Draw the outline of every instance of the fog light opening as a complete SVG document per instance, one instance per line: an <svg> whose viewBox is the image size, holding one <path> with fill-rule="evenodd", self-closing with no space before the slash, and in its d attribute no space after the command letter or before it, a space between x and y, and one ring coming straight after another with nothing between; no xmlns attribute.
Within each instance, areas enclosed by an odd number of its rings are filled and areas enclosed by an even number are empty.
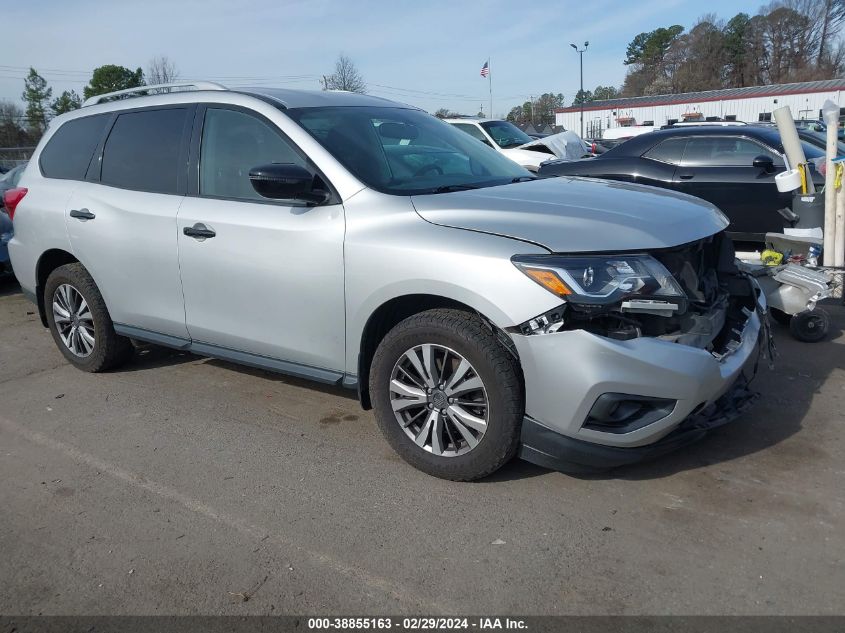
<svg viewBox="0 0 845 633"><path fill-rule="evenodd" d="M590 411L584 424L584 428L607 433L628 433L652 424L670 415L677 404L677 400L617 393L605 393L598 397Z"/></svg>

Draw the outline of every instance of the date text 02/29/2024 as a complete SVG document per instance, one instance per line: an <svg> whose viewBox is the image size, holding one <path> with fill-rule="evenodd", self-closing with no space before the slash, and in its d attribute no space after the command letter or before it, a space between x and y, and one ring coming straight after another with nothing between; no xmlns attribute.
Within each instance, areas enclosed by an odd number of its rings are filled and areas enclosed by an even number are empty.
<svg viewBox="0 0 845 633"><path fill-rule="evenodd" d="M464 617L451 618L445 617L405 617L401 619L401 627L399 618L383 617L334 617L330 618L308 618L308 630L401 630L407 631L422 630L469 629L488 630L518 630L527 628L525 621L520 619L489 617L468 618Z"/></svg>

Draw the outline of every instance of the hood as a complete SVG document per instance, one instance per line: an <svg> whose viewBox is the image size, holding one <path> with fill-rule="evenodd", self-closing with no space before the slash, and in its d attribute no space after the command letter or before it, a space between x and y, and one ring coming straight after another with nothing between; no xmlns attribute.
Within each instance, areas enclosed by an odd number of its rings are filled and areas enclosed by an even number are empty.
<svg viewBox="0 0 845 633"><path fill-rule="evenodd" d="M434 224L495 234L538 244L553 252L625 251L667 248L701 239L727 228L728 220L715 206L697 198L649 186L584 178L558 177L452 193L412 196L413 204L422 218Z"/></svg>
<svg viewBox="0 0 845 633"><path fill-rule="evenodd" d="M590 149L576 133L568 130L529 142L520 146L521 149L530 148L544 148L558 158L573 160L577 160L591 153Z"/></svg>

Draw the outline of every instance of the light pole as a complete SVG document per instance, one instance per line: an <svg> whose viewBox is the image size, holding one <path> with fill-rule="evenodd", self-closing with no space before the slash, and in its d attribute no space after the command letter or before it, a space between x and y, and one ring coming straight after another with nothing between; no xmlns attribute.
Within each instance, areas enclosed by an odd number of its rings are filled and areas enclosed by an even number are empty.
<svg viewBox="0 0 845 633"><path fill-rule="evenodd" d="M571 47L579 54L580 68L580 95L581 101L580 106L580 135L583 140L583 120L584 112L583 69L583 54L587 49L589 42L585 40L583 49L579 49L576 44L571 44Z"/></svg>

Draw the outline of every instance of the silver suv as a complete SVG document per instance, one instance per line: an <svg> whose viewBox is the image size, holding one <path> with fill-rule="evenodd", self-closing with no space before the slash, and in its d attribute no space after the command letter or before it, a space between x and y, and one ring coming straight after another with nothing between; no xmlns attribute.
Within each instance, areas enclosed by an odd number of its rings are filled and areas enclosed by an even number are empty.
<svg viewBox="0 0 845 633"><path fill-rule="evenodd" d="M159 86L153 95L114 94L89 99L81 109L54 119L18 185L4 197L15 228L10 247L15 274L68 361L90 373L116 368L131 358L135 339L356 389L363 407L372 409L389 444L413 466L439 477L466 481L490 474L516 455L545 466L565 470L617 466L667 451L738 415L752 400L743 370L755 362L766 312L754 282L736 269L723 215L712 205L691 197L642 186L575 178L540 179L466 134L413 107L359 94L265 89L228 90L214 84Z"/></svg>

